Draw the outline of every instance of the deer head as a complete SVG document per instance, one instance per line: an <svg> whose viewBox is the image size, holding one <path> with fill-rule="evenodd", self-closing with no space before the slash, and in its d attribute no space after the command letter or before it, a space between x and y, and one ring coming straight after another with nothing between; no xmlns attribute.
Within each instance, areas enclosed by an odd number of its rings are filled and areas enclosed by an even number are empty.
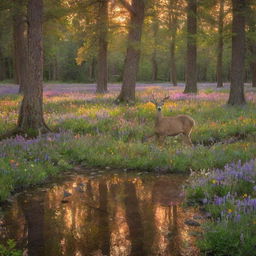
<svg viewBox="0 0 256 256"><path fill-rule="evenodd" d="M164 104L166 100L167 100L171 97L166 95L163 99L162 99L159 101L156 99L154 94L152 92L152 96L150 102L154 104L155 105L157 110L160 111L161 111Z"/></svg>

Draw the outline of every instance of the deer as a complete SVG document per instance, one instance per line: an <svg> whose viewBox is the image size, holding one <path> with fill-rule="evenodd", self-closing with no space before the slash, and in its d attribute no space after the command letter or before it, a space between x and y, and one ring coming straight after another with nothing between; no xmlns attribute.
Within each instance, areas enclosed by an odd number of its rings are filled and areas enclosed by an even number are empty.
<svg viewBox="0 0 256 256"><path fill-rule="evenodd" d="M163 116L162 113L162 108L166 100L167 100L171 97L169 96L165 96L161 101L157 101L154 96L154 94L152 94L152 99L149 101L152 103L156 106L157 114L156 112L155 124L154 133L144 138L143 142L144 141L150 138L155 136L158 142L162 143L165 139L165 138L169 136L173 136L182 135L183 137L183 142L190 146L193 146L190 136L193 128L195 124L195 122L193 118L187 115L179 115L172 117Z"/></svg>

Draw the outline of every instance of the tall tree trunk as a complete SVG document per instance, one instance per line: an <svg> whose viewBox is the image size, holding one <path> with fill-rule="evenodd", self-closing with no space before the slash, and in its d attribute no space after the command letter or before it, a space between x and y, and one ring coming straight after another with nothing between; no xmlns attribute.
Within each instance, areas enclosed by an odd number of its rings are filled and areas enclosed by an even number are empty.
<svg viewBox="0 0 256 256"><path fill-rule="evenodd" d="M223 87L223 29L224 11L224 0L219 0L220 7L219 11L218 26L218 37L217 56L217 87L219 88Z"/></svg>
<svg viewBox="0 0 256 256"><path fill-rule="evenodd" d="M232 0L232 10L233 14L232 29L232 52L231 75L231 85L228 103L230 105L240 105L246 103L245 99L244 90L244 70L245 48L245 23L246 5L246 1L242 0Z"/></svg>
<svg viewBox="0 0 256 256"><path fill-rule="evenodd" d="M15 80L18 85L19 83L19 92L21 93L23 92L26 81L27 67L27 38L26 34L27 30L27 26L25 22L24 5L24 0L18 0L15 4L14 8L13 23L14 27L13 28L14 50L14 54Z"/></svg>
<svg viewBox="0 0 256 256"><path fill-rule="evenodd" d="M4 58L1 47L0 45L0 81L1 81L5 79L6 79L6 70L5 65Z"/></svg>
<svg viewBox="0 0 256 256"><path fill-rule="evenodd" d="M95 67L96 63L95 62L95 58L92 58L92 59L89 66L89 77L90 81L95 81Z"/></svg>
<svg viewBox="0 0 256 256"><path fill-rule="evenodd" d="M159 23L157 17L157 13L155 13L154 16L154 20L152 26L153 31L154 47L152 56L151 60L152 64L152 81L157 81L158 75L158 71L157 54L158 37Z"/></svg>
<svg viewBox="0 0 256 256"><path fill-rule="evenodd" d="M186 71L186 86L184 92L185 93L197 93L197 38L196 40L197 32L197 0L188 0L187 13L187 50Z"/></svg>
<svg viewBox="0 0 256 256"><path fill-rule="evenodd" d="M21 131L29 134L34 135L38 133L38 131L44 132L48 131L48 127L46 125L44 121L43 114L43 55L42 34L43 0L29 0L28 5L28 63L27 74L28 80L24 88L24 95L20 110L18 123L18 127Z"/></svg>
<svg viewBox="0 0 256 256"><path fill-rule="evenodd" d="M99 11L98 15L99 15L98 21L99 39L99 47L97 65L98 63L97 74L97 87L96 92L99 93L105 93L107 92L108 72L107 55L108 41L107 37L108 29L108 0L99 0Z"/></svg>
<svg viewBox="0 0 256 256"><path fill-rule="evenodd" d="M255 38L251 36L251 37L248 38L248 48L250 52L250 65L252 80L252 87L256 87L256 42ZM250 1L251 5L249 9L249 14L247 18L249 29L249 33L253 35L256 33L256 16L255 18L256 13L254 7L253 9L254 5L253 1Z"/></svg>
<svg viewBox="0 0 256 256"><path fill-rule="evenodd" d="M256 61L254 61L254 62L250 64L251 71L252 77L252 87L256 87Z"/></svg>
<svg viewBox="0 0 256 256"><path fill-rule="evenodd" d="M178 17L177 10L174 10L178 7L175 5L177 5L176 1L172 0L169 0L169 31L171 36L170 47L170 82L174 85L172 86L177 86L177 72L175 55L176 39L177 30L178 22Z"/></svg>
<svg viewBox="0 0 256 256"><path fill-rule="evenodd" d="M121 2L125 2L125 6L129 6L130 16L130 22L128 36L128 43L127 50L124 67L123 78L123 82L120 94L117 99L117 102L135 102L135 90L137 74L139 66L140 54L141 41L142 29L144 20L145 12L145 5L144 0L133 0L131 5L127 2L123 1Z"/></svg>

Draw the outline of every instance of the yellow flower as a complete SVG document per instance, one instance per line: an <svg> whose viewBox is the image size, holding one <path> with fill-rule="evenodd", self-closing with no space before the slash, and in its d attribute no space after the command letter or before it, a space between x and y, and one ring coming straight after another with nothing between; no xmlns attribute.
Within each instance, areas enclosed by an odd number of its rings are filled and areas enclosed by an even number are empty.
<svg viewBox="0 0 256 256"><path fill-rule="evenodd" d="M232 213L234 211L232 209L228 209L228 213Z"/></svg>
<svg viewBox="0 0 256 256"><path fill-rule="evenodd" d="M243 198L246 198L248 195L245 193L243 196Z"/></svg>
<svg viewBox="0 0 256 256"><path fill-rule="evenodd" d="M256 220L255 221L254 219L253 224L256 225Z"/></svg>
<svg viewBox="0 0 256 256"><path fill-rule="evenodd" d="M210 182L212 182L212 184L216 184L218 182L214 179Z"/></svg>

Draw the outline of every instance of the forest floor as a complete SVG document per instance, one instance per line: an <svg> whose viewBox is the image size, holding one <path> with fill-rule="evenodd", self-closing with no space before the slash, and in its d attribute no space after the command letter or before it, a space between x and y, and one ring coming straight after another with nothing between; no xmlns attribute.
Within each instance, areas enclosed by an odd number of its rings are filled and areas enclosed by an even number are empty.
<svg viewBox="0 0 256 256"><path fill-rule="evenodd" d="M0 201L6 199L13 192L44 181L47 177L56 175L62 170L72 169L76 165L109 168L145 170L159 173L172 172L186 173L193 171L187 191L187 200L188 204L202 207L207 213L211 221L207 224L204 239L200 239L200 248L211 255L218 255L247 256L255 255L256 231L256 221L255 217L256 205L256 176L255 165L256 149L256 89L246 85L246 93L247 105L239 107L226 106L228 95L228 85L220 89L216 89L216 84L206 83L199 84L199 93L195 95L182 94L185 85L181 84L176 88L170 87L167 83L145 84L140 83L137 87L137 100L134 105L115 105L114 101L120 89L120 84L111 84L107 95L95 95L95 84L45 84L44 91L44 109L46 122L55 132L33 139L28 139L20 137L11 138L0 142ZM142 139L153 131L156 108L150 101L152 91L159 100L169 93L171 99L164 105L163 114L167 116L173 116L179 114L186 114L191 116L197 121L191 137L194 147L185 146L179 137L168 138L164 145L158 145L153 139L142 144ZM17 93L18 89L17 85L4 84L0 86L0 135L15 127L21 97Z"/></svg>
<svg viewBox="0 0 256 256"><path fill-rule="evenodd" d="M66 92L83 92L94 93L96 90L96 84L92 83L74 83L48 82L44 84L44 92L53 92L57 91L61 93ZM168 88L169 90L184 89L185 85L183 82L178 83L178 86L176 87L171 86L170 83L164 82L146 83L140 82L136 84L137 90L144 90L148 88L155 87L159 87ZM9 94L14 94L18 93L18 87L16 84L5 82L7 83L0 83L0 95ZM212 89L222 91L229 90L230 83L225 83L223 88L216 89L217 84L208 82L201 82L197 84L199 90ZM109 83L108 88L110 92L119 92L121 87L121 83ZM256 91L256 88L252 88L250 83L245 83L245 87L247 91Z"/></svg>

